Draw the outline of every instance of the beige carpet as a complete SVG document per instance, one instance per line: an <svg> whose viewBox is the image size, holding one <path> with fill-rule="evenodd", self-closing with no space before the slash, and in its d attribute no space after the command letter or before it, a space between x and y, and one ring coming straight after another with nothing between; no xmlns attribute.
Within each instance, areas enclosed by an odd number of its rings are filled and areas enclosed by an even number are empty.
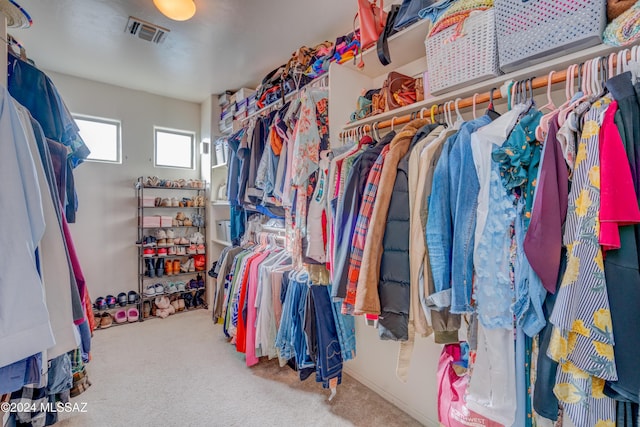
<svg viewBox="0 0 640 427"><path fill-rule="evenodd" d="M262 361L254 368L247 368L241 355L223 337L221 326L212 324L209 311L199 310L178 314L165 319L158 319L96 331L93 340L93 361L89 364L88 371L92 386L83 394L75 398L72 402L86 402L87 413L61 414L60 427L125 426L381 426L419 426L418 422L352 378L345 376L336 396L330 403L327 399L329 393L312 377L301 383L296 374L287 367L279 368L277 361Z"/></svg>

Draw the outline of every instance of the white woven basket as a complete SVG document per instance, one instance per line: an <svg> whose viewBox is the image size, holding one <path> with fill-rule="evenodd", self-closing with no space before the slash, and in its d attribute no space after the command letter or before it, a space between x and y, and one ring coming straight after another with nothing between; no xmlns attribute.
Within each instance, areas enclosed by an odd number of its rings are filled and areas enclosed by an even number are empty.
<svg viewBox="0 0 640 427"><path fill-rule="evenodd" d="M461 32L455 25L430 37L426 38L425 42L429 81L432 94L437 94L474 83L500 74L497 52L497 47L495 27L495 12L493 8L485 11L473 12L463 23Z"/></svg>
<svg viewBox="0 0 640 427"><path fill-rule="evenodd" d="M606 24L606 1L602 0L495 0L496 20L500 67L503 72L508 72L526 67L601 43L603 30Z"/></svg>

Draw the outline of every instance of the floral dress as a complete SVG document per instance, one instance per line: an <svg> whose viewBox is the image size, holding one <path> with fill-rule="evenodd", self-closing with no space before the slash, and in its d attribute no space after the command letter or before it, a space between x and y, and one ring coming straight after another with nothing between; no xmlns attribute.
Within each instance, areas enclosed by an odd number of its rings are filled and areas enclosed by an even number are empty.
<svg viewBox="0 0 640 427"><path fill-rule="evenodd" d="M603 394L605 381L617 381L617 375L614 359L612 323L605 279L602 253L598 239L600 226L599 221L600 198L599 137L603 114L611 102L611 98L606 97L594 103L584 119L583 131L579 142L565 228L564 243L567 249L568 265L559 290L555 307L550 319L554 327L547 355L559 363L554 392L575 426L615 427L615 402Z"/></svg>

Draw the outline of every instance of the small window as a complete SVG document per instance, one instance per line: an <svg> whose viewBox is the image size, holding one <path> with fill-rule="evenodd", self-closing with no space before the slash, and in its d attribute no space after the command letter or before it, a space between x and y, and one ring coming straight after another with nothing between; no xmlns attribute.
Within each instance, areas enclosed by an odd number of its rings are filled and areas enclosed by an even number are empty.
<svg viewBox="0 0 640 427"><path fill-rule="evenodd" d="M120 121L109 119L77 115L73 115L76 123L80 130L80 135L91 152L86 160L113 163L121 163L121 125Z"/></svg>
<svg viewBox="0 0 640 427"><path fill-rule="evenodd" d="M169 129L155 128L155 167L170 167L192 169L194 168L194 144L195 134L192 132L171 130Z"/></svg>

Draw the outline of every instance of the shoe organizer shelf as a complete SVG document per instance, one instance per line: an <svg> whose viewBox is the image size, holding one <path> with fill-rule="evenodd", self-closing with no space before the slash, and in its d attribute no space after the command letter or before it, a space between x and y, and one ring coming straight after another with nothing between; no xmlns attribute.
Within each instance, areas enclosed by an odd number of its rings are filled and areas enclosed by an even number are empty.
<svg viewBox="0 0 640 427"><path fill-rule="evenodd" d="M138 250L138 292L142 300L153 302L154 297L144 297L146 287L159 283L164 285L178 278L188 282L190 277L194 277L198 274L206 275L207 257L209 250L206 244L207 199L206 201L207 184L203 181L193 181L179 180L166 182L172 186L156 185L149 185L150 178L139 177L134 184L137 202L137 235L136 246ZM199 270L195 268L195 257L204 256L205 260ZM139 309L141 321L145 320L141 303Z"/></svg>

